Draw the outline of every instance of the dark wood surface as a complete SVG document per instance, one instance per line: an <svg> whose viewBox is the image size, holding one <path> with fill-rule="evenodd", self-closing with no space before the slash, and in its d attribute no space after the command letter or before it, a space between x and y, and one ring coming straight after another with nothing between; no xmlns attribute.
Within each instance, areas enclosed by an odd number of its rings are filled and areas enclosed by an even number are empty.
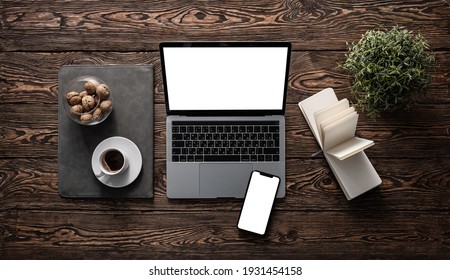
<svg viewBox="0 0 450 280"><path fill-rule="evenodd" d="M176 259L180 258L219 259L450 259L450 1L436 0L396 1L334 1L330 0L226 1L119 1L112 3L101 1L15 1L1 0L0 8L0 259ZM286 114L287 174L286 197L276 202L267 234L262 237L238 231L235 226L243 200L167 200L165 193L165 110L158 45L163 40L287 40L293 43ZM65 64L106 64L110 63L152 63L155 67L155 135L154 198L137 200L65 199L58 195L57 167L58 127L57 114L57 71ZM345 58L346 42L356 41L368 29L397 24L425 35L436 56L438 65L428 92L411 111L387 114L375 121L361 113L357 134L375 141L376 145L366 151L383 181L381 186L351 201L347 201L323 157L309 158L318 146L297 106L298 102L326 87L333 87L339 98L348 97L349 78L335 66Z"/></svg>

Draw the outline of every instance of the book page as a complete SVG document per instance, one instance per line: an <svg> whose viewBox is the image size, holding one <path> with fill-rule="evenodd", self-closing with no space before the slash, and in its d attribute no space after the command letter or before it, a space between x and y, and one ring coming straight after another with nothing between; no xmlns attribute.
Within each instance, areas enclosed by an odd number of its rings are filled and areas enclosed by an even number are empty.
<svg viewBox="0 0 450 280"><path fill-rule="evenodd" d="M356 114L355 110L353 107L349 107L349 108L323 121L319 124L318 123L319 127L320 134L322 138L322 143L323 141L323 135L322 133L323 127L327 126L333 123L350 115L355 114Z"/></svg>
<svg viewBox="0 0 450 280"><path fill-rule="evenodd" d="M326 151L326 153L331 155L335 157L340 160L343 160L361 151L374 145L373 141L357 137L352 137L352 138L348 140L343 143L336 146Z"/></svg>
<svg viewBox="0 0 450 280"><path fill-rule="evenodd" d="M322 130L321 132L320 124L327 119L328 119L349 108L349 103L347 99L342 99L336 103L325 107L322 109L315 112L314 115L315 121L319 132L319 136L321 140L323 139Z"/></svg>
<svg viewBox="0 0 450 280"><path fill-rule="evenodd" d="M320 125L322 127L326 126L336 121L349 115L355 111L354 107L349 107L349 108L321 122Z"/></svg>
<svg viewBox="0 0 450 280"><path fill-rule="evenodd" d="M323 146L324 152L348 140L353 137L354 137L356 129L358 119L358 115L355 111L353 113L339 120L338 120L327 126L323 127L322 131L323 137Z"/></svg>
<svg viewBox="0 0 450 280"><path fill-rule="evenodd" d="M313 95L306 99L298 103L298 105L306 120L316 140L321 148L323 148L322 142L319 136L319 130L316 124L314 116L315 112L338 102L337 98L332 88L326 88L318 93Z"/></svg>

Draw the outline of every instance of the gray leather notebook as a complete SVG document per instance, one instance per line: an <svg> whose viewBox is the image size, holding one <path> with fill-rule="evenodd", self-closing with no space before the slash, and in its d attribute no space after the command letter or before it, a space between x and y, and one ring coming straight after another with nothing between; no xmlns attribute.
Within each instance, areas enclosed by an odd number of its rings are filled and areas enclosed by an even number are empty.
<svg viewBox="0 0 450 280"><path fill-rule="evenodd" d="M71 198L153 198L153 65L66 65L59 70L58 81L58 187L61 196ZM104 140L114 136L119 136L127 138L136 144L142 156L142 168L136 179L130 184L121 188L112 188L104 185L94 176L91 165L91 157L98 144ZM100 78L110 87L113 109L108 118L98 125L87 126L76 123L68 117L63 106L63 102L67 102L65 94L68 90L68 83L72 80L83 75L90 75Z"/></svg>

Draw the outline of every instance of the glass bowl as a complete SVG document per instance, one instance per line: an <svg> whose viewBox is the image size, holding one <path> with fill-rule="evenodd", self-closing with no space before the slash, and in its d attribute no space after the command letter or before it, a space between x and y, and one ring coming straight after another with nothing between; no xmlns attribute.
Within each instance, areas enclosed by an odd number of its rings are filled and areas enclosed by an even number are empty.
<svg viewBox="0 0 450 280"><path fill-rule="evenodd" d="M63 92L63 100L64 108L69 118L78 123L84 125L95 125L104 121L110 114L113 108L112 105L112 95L107 84L97 77L91 76L80 76L69 82L65 92Z"/></svg>

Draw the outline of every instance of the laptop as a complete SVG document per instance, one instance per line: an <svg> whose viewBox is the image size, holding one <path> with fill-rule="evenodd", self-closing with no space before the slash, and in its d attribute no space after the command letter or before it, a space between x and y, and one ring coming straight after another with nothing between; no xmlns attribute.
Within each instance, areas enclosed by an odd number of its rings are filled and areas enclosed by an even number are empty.
<svg viewBox="0 0 450 280"><path fill-rule="evenodd" d="M281 180L277 195L278 199L285 196L285 120L284 116L291 47L290 42L162 42L160 46L160 51L167 113L166 152L167 198L244 198L251 172L255 170L278 176Z"/></svg>

